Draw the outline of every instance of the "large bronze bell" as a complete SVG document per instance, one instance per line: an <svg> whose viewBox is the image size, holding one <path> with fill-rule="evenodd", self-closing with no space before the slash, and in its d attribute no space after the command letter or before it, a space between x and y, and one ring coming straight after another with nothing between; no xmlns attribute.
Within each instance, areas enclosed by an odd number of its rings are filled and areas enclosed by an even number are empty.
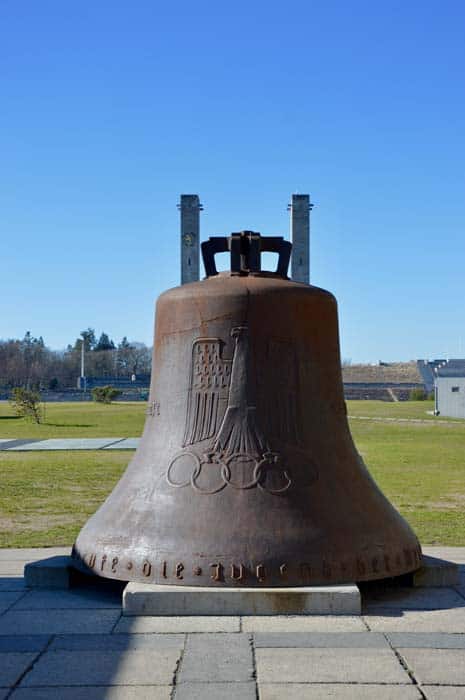
<svg viewBox="0 0 465 700"><path fill-rule="evenodd" d="M336 299L327 291L286 278L291 245L280 238L262 238L257 233L245 232L225 238L212 238L201 246L208 278L164 292L158 300L149 411L139 449L115 489L78 535L73 552L75 566L106 577L130 581L203 586L294 586L362 581L397 576L414 570L420 566L421 549L414 532L378 489L354 446L347 423L341 376ZM275 273L261 271L261 251L278 252L278 267ZM217 274L213 254L228 250L231 254L231 272Z"/></svg>

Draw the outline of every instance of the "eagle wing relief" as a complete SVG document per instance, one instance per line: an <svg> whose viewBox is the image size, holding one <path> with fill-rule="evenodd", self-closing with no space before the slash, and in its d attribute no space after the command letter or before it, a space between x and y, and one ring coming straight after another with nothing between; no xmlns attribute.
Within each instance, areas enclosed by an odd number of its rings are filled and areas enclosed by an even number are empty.
<svg viewBox="0 0 465 700"><path fill-rule="evenodd" d="M183 448L215 436L226 408L231 378L231 368L232 360L227 360L222 357L224 342L218 338L200 338L193 342L190 379L188 395L185 431L183 441Z"/></svg>

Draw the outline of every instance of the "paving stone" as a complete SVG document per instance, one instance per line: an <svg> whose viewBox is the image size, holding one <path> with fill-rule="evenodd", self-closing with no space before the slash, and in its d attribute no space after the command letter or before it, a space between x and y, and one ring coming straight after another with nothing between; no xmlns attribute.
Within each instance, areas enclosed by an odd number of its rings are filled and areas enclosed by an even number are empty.
<svg viewBox="0 0 465 700"><path fill-rule="evenodd" d="M465 649L425 649L399 648L398 651L405 661L419 683L424 684L440 684L461 685L465 686Z"/></svg>
<svg viewBox="0 0 465 700"><path fill-rule="evenodd" d="M459 563L465 563L465 547L432 546L422 546L422 552L427 555L448 560Z"/></svg>
<svg viewBox="0 0 465 700"><path fill-rule="evenodd" d="M31 445L36 442L41 441L37 439L6 439L1 442L0 446L0 450L5 451L24 445Z"/></svg>
<svg viewBox="0 0 465 700"><path fill-rule="evenodd" d="M17 601L24 595L24 591L19 591L15 592L0 592L0 615L7 610Z"/></svg>
<svg viewBox="0 0 465 700"><path fill-rule="evenodd" d="M4 560L0 562L0 577L22 577L24 572L24 567L27 562L23 561L15 560Z"/></svg>
<svg viewBox="0 0 465 700"><path fill-rule="evenodd" d="M251 681L254 676L252 649L249 635L241 634L196 634L188 636L187 642L177 683L194 682L228 682Z"/></svg>
<svg viewBox="0 0 465 700"><path fill-rule="evenodd" d="M119 610L121 607L121 594L114 590L108 590L96 588L78 588L66 591L58 590L37 590L29 591L13 606L13 610L73 609L96 609L115 608Z"/></svg>
<svg viewBox="0 0 465 700"><path fill-rule="evenodd" d="M394 647L417 648L454 649L465 649L465 634L452 634L430 633L403 633L391 632L386 635Z"/></svg>
<svg viewBox="0 0 465 700"><path fill-rule="evenodd" d="M74 635L59 635L54 638L49 648L52 651L58 650L75 651L85 650L88 651L94 650L95 651L104 650L111 651L163 649L171 648L182 649L185 641L185 634L114 634L98 635L94 634L84 635L76 634Z"/></svg>
<svg viewBox="0 0 465 700"><path fill-rule="evenodd" d="M0 592L19 591L26 591L26 585L23 577L18 577L10 576L6 577L0 578Z"/></svg>
<svg viewBox="0 0 465 700"><path fill-rule="evenodd" d="M102 448L106 450L123 449L137 449L140 443L141 439L139 438L125 438L115 443L105 447L106 448Z"/></svg>
<svg viewBox="0 0 465 700"><path fill-rule="evenodd" d="M19 688L14 691L10 700L170 700L173 686L164 685L152 686L102 686L96 687L88 686L80 688L78 687L65 687Z"/></svg>
<svg viewBox="0 0 465 700"><path fill-rule="evenodd" d="M428 632L461 633L465 630L465 608L445 610L412 611L408 610L402 613L382 608L377 610L377 614L370 614L362 616L372 631L387 632Z"/></svg>
<svg viewBox="0 0 465 700"><path fill-rule="evenodd" d="M8 652L0 654L0 686L6 687L10 687L14 685L25 671L32 663L38 654L36 653L25 653Z"/></svg>
<svg viewBox="0 0 465 700"><path fill-rule="evenodd" d="M250 616L242 618L242 630L245 632L359 632L363 632L368 630L360 617L349 616Z"/></svg>
<svg viewBox="0 0 465 700"><path fill-rule="evenodd" d="M76 652L60 651L48 652L39 658L30 672L24 678L21 683L22 687L39 686L122 685L172 685L175 671L181 651L173 649L160 650L128 651L101 651L97 654L93 651L82 651Z"/></svg>
<svg viewBox="0 0 465 700"><path fill-rule="evenodd" d="M427 700L465 700L465 690L463 687L443 686L430 686L426 685L422 686L422 690L425 694Z"/></svg>
<svg viewBox="0 0 465 700"><path fill-rule="evenodd" d="M176 686L176 700L256 700L256 687L254 682L246 683L241 683L227 682L225 683L186 683ZM281 700L288 696L281 696Z"/></svg>
<svg viewBox="0 0 465 700"><path fill-rule="evenodd" d="M33 611L9 610L0 619L0 635L55 634L100 634L110 632L120 616L120 612L116 610L57 610Z"/></svg>
<svg viewBox="0 0 465 700"><path fill-rule="evenodd" d="M32 561L46 558L52 556L69 555L71 551L70 545L65 547L54 547L32 548L16 548L0 549L0 562L5 561L12 561L16 560L24 562L25 561Z"/></svg>
<svg viewBox="0 0 465 700"><path fill-rule="evenodd" d="M336 614L359 615L361 611L361 602L360 591L356 585L321 586L290 588L226 588L214 589L210 587L188 586L179 586L131 582L126 587L123 594L123 615L132 615L272 615L276 614L309 615Z"/></svg>
<svg viewBox="0 0 465 700"><path fill-rule="evenodd" d="M422 697L418 689L413 686L402 685L346 684L302 684L298 683L270 684L259 684L260 700L322 700L326 698L333 700L375 700L420 700Z"/></svg>
<svg viewBox="0 0 465 700"><path fill-rule="evenodd" d="M46 646L50 638L48 635L35 635L13 636L6 636L0 635L0 652L38 652L43 650Z"/></svg>
<svg viewBox="0 0 465 700"><path fill-rule="evenodd" d="M112 438L69 438L65 439L57 438L53 438L32 443L20 445L15 447L9 448L9 451L66 450L94 450L101 449L119 440L113 436Z"/></svg>
<svg viewBox="0 0 465 700"><path fill-rule="evenodd" d="M357 649L339 648L333 649L310 648L300 649L296 648L264 649L256 649L256 662L259 683L289 683L293 682L308 683L410 683L410 679L392 650L382 649Z"/></svg>
<svg viewBox="0 0 465 700"><path fill-rule="evenodd" d="M402 610L433 610L455 608L465 608L465 601L454 589L449 587L438 588L399 588L389 587L384 590L378 588L364 596L363 603L364 611L371 612L380 608Z"/></svg>
<svg viewBox="0 0 465 700"><path fill-rule="evenodd" d="M384 635L372 632L340 633L302 633L258 633L254 635L254 643L256 648L262 647L266 647L270 648L275 647L298 647L302 648L309 647L332 648L389 648L389 645Z"/></svg>
<svg viewBox="0 0 465 700"><path fill-rule="evenodd" d="M240 618L223 616L217 617L211 616L207 617L199 616L185 616L175 617L164 616L160 617L122 617L115 628L114 633L169 633L198 632L240 632Z"/></svg>

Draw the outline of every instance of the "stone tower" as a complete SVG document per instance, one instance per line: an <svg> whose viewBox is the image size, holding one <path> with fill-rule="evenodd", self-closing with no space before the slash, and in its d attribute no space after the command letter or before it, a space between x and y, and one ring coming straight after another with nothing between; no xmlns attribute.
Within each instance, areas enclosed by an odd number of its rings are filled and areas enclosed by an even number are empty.
<svg viewBox="0 0 465 700"><path fill-rule="evenodd" d="M310 283L310 212L313 206L310 201L310 195L306 194L293 194L288 209L291 214L290 222L291 230L292 253L291 264L291 277L294 281L306 283Z"/></svg>
<svg viewBox="0 0 465 700"><path fill-rule="evenodd" d="M199 279L199 226L200 212L203 208L200 203L198 195L182 194L178 206L180 210L181 220L181 284L198 281Z"/></svg>

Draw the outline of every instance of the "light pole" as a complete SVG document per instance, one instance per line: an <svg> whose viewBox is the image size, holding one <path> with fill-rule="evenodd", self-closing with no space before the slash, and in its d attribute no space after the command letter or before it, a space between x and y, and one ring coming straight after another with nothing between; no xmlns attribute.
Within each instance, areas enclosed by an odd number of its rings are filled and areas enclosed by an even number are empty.
<svg viewBox="0 0 465 700"><path fill-rule="evenodd" d="M80 383L81 387L84 392L86 391L85 365L85 339L83 338L81 342L81 368Z"/></svg>

